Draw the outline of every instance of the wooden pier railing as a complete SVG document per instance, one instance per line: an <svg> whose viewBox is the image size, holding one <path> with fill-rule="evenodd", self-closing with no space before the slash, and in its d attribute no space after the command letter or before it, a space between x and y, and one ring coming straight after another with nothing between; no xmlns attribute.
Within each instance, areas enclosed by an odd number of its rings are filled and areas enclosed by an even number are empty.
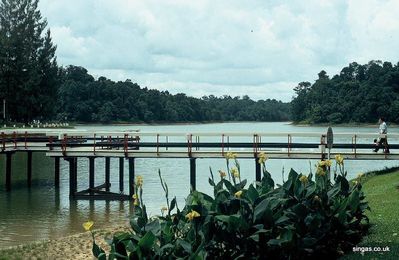
<svg viewBox="0 0 399 260"><path fill-rule="evenodd" d="M256 133L232 132L198 132L186 133L176 132L98 131L94 132L77 130L61 130L19 129L0 131L0 153L6 154L6 189L11 191L11 158L14 152L27 152L27 183L30 188L32 176L32 152L44 152L48 156L54 158L55 162L54 176L55 180L55 187L59 187L59 172L60 158L64 159L69 163L70 179L70 198L93 199L127 199L133 194L134 176L134 158L188 158L190 162L190 186L195 189L195 176L196 158L224 158L227 152L235 152L238 158L254 159L256 163L259 152L265 152L269 159L314 159L321 160L340 154L346 159L355 160L399 160L399 134L382 135L370 133L335 133L332 149L327 149L327 133L310 133L306 132L288 133L276 133L260 132ZM81 191L77 191L77 160L82 157L89 158L89 175L90 179L88 189ZM119 158L119 193L110 193L110 158ZM105 157L105 184L94 186L95 171L94 162L97 157ZM376 153L371 150L375 148L373 138L388 138L390 153ZM124 194L123 179L124 160L129 162L129 195ZM256 166L256 180L260 179L260 169Z"/></svg>

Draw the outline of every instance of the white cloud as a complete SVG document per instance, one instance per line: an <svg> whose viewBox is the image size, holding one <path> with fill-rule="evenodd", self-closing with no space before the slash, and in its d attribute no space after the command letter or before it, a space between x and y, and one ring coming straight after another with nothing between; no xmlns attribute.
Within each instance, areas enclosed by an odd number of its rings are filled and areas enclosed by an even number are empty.
<svg viewBox="0 0 399 260"><path fill-rule="evenodd" d="M354 1L291 1L287 4L273 1L175 1L107 0L41 0L40 5L43 17L47 17L57 47L58 62L63 65L71 64L84 66L95 75L103 75L115 80L130 78L143 86L167 90L172 93L183 92L189 95L200 96L210 94L248 95L253 98L260 99L274 98L289 101L293 94L293 88L301 81L313 81L320 70L324 69L331 75L338 73L342 67L353 61L364 63L372 59L380 59L398 62L399 24L396 15L399 11L398 1Z"/></svg>

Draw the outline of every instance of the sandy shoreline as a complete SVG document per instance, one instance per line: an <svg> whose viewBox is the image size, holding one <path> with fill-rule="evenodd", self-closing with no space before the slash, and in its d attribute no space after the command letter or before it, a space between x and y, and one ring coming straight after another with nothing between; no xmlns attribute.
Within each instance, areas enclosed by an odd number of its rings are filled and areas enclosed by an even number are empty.
<svg viewBox="0 0 399 260"><path fill-rule="evenodd" d="M48 260L57 259L96 259L92 253L92 238L90 232L83 232L78 234L67 236L52 240L34 242L32 243L0 249L0 260L11 259L9 260L18 259L29 259L33 260L44 259ZM107 237L112 238L112 236L115 232L128 231L129 229L127 225L116 226L102 229L94 230L96 242L98 244L107 252L109 252L109 247L104 238Z"/></svg>

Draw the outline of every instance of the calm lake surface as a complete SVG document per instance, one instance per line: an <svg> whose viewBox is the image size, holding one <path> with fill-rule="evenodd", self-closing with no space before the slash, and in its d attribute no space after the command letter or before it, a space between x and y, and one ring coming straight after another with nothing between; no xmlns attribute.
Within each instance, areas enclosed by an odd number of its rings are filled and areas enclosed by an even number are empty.
<svg viewBox="0 0 399 260"><path fill-rule="evenodd" d="M60 190L55 190L53 179L53 160L40 153L33 153L33 184L31 189L26 188L26 154L18 153L13 156L12 190L9 194L4 191L5 173L5 156L0 154L0 248L11 246L33 241L56 238L67 235L82 232L82 223L90 219L95 222L95 228L99 228L117 224L127 223L132 207L131 202L77 201L69 201L68 164L61 159ZM144 179L144 202L152 215L159 214L161 207L165 205L164 195L158 177L159 168L169 187L170 197L176 196L181 209L189 190L189 159L136 159L136 175L142 175ZM94 131L117 131L138 129L144 132L289 132L313 132L326 133L326 127L304 127L294 126L288 123L229 123L174 125L82 126L76 128ZM286 177L290 168L309 174L310 165L314 166L317 161L299 160L267 160L267 167L277 183L282 183L283 169ZM219 169L225 170L225 159L198 159L197 164L197 189L210 194L211 190L208 183L209 167L213 169L216 176ZM361 172L399 165L396 161L346 161L346 167L350 179ZM78 190L86 189L88 185L88 158L79 160ZM240 160L242 171L242 178L248 179L249 183L253 182L255 177L255 169L254 160ZM334 127L334 132L373 133L377 131L376 127ZM111 159L111 191L118 191L118 159ZM96 185L104 183L104 159L98 158L96 162ZM128 165L126 161L125 166L125 192L128 192ZM390 133L399 133L399 129L389 128ZM361 142L372 142L369 140L361 140Z"/></svg>

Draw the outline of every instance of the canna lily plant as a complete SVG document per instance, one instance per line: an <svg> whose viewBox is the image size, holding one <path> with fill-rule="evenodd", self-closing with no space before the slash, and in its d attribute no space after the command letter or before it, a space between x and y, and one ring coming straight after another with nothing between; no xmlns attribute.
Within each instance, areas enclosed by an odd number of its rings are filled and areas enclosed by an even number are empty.
<svg viewBox="0 0 399 260"><path fill-rule="evenodd" d="M341 157L336 158L336 169L338 166L340 170L331 181L328 174L333 161L322 161L318 163L315 176L311 173L306 175L291 170L287 180L281 185L276 185L266 168L267 156L264 152L257 155L258 161L261 165L263 174L261 181L248 184L246 180L241 180L240 166L235 153L226 153L226 171L220 170L218 179L216 180L211 169L208 181L213 188L213 196L197 191L191 191L187 198L183 209L179 209L175 197L170 201L168 187L159 171L160 184L165 194L166 206L162 207L162 216L148 217L142 197L142 185L138 187L134 201L139 200L135 206L135 210L130 222L131 233L116 233L109 242L111 249L108 255L108 259L151 259L170 258L193 259L253 258L266 257L280 259L294 258L337 257L349 250L360 239L368 225L368 220L364 213L368 206L362 191L361 181L350 186L343 169L344 161ZM100 249L93 252L96 257L104 259L105 255ZM143 180L138 178L137 182L142 184Z"/></svg>

